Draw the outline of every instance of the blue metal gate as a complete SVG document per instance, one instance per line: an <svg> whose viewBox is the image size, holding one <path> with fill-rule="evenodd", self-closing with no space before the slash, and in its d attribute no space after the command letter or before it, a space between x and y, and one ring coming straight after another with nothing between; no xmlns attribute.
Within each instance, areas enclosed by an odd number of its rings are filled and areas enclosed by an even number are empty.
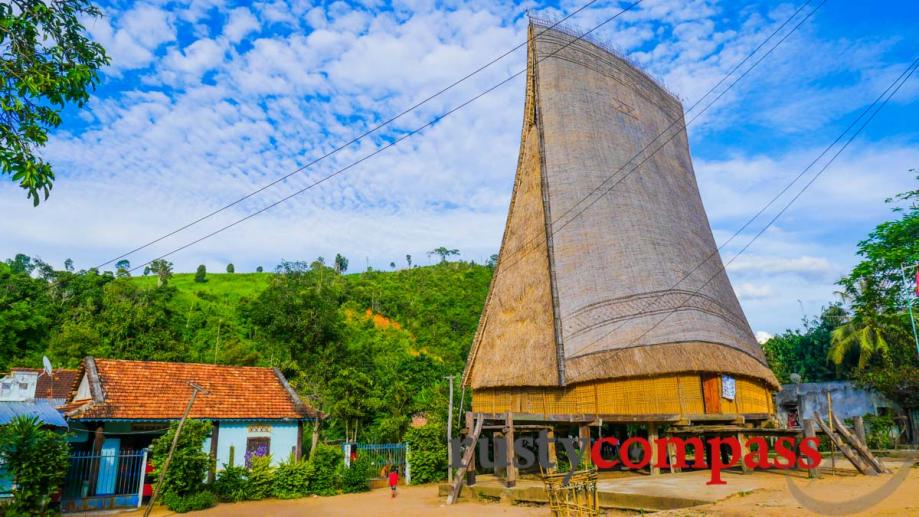
<svg viewBox="0 0 919 517"><path fill-rule="evenodd" d="M353 450L355 457L370 458L374 477L379 477L384 466L388 466L392 468L396 468L402 477L407 477L406 444L400 443L378 444L347 443L342 445L346 455L345 460L346 464L350 464L350 455Z"/></svg>
<svg viewBox="0 0 919 517"><path fill-rule="evenodd" d="M67 511L81 511L136 507L140 506L144 479L147 450L134 451L128 450L119 450L117 443L110 439L104 443L112 443L112 447L105 447L97 454L92 451L76 451L71 454L69 467L62 494L62 510Z"/></svg>

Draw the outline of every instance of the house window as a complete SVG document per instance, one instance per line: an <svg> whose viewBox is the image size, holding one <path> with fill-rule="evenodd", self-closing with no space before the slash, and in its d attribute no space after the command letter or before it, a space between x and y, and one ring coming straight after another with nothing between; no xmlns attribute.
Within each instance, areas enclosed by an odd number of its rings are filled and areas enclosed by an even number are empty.
<svg viewBox="0 0 919 517"><path fill-rule="evenodd" d="M251 466L251 459L254 457L267 456L270 452L270 438L266 437L248 437L246 446L245 463L247 468Z"/></svg>

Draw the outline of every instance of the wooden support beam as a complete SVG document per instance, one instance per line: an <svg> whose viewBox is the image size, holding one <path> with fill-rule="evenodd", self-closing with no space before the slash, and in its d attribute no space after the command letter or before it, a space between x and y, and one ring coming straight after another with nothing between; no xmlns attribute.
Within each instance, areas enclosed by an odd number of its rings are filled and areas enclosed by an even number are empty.
<svg viewBox="0 0 919 517"><path fill-rule="evenodd" d="M655 476L660 475L660 468L656 466L658 462L658 449L656 445L658 438L658 426L654 423L648 423L648 440L651 445L651 458L649 467L650 475Z"/></svg>
<svg viewBox="0 0 919 517"><path fill-rule="evenodd" d="M589 452L591 443L590 440L590 426L585 424L579 425L579 442L582 446L587 448L587 452L581 451L583 458L583 462L582 467L586 469L592 467L590 452Z"/></svg>
<svg viewBox="0 0 919 517"><path fill-rule="evenodd" d="M746 435L743 433L737 433L736 438L740 446L740 463L742 470L744 474L753 474L753 469L748 466L744 460L744 459L750 452L749 448L746 443Z"/></svg>
<svg viewBox="0 0 919 517"><path fill-rule="evenodd" d="M803 423L804 431L805 438L812 438L816 437L816 430L814 421L811 419L804 419ZM808 468L808 477L813 479L818 477L818 472L816 468Z"/></svg>
<svg viewBox="0 0 919 517"><path fill-rule="evenodd" d="M830 438L832 442L845 456L861 474L874 476L878 474L875 469L861 458L859 454L845 443L839 434L838 434L825 423L819 415L815 411L814 416L814 420L824 433Z"/></svg>
<svg viewBox="0 0 919 517"><path fill-rule="evenodd" d="M551 465L555 465L555 467L549 468L548 471L549 473L553 473L557 471L557 455L555 437L554 432L554 428L550 428L547 433L547 438L548 460Z"/></svg>
<svg viewBox="0 0 919 517"><path fill-rule="evenodd" d="M514 433L514 423L512 413L508 412L505 421L506 428L505 435L505 440L507 452L507 471L506 487L511 488L516 487L517 475L517 469L515 464Z"/></svg>
<svg viewBox="0 0 919 517"><path fill-rule="evenodd" d="M466 482L467 486L476 486L476 460L475 453L478 445L474 439L471 445L467 451L471 451L468 465ZM470 412L465 413L466 429L466 437L472 437L474 432L475 422L474 413ZM483 421L483 428L484 426L484 419Z"/></svg>
<svg viewBox="0 0 919 517"><path fill-rule="evenodd" d="M864 421L862 416L854 416L853 419L855 433L861 443L867 446L866 431L865 433Z"/></svg>
<svg viewBox="0 0 919 517"><path fill-rule="evenodd" d="M681 472L681 468L677 464L676 447L673 443L668 441L667 445L668 457L669 468L671 473L677 473Z"/></svg>
<svg viewBox="0 0 919 517"><path fill-rule="evenodd" d="M889 472L884 466L870 451L864 443L860 441L847 429L842 421L834 414L832 418L835 429L843 438L861 457L865 461L879 473L884 473Z"/></svg>
<svg viewBox="0 0 919 517"><path fill-rule="evenodd" d="M473 445L466 450L463 456L462 462L462 466L458 471L454 479L450 494L448 495L447 502L448 505L453 504L458 497L468 468L472 465L474 469L474 464L470 463L474 455L475 445L482 430L484 423L484 419L480 416L476 421L471 436Z"/></svg>

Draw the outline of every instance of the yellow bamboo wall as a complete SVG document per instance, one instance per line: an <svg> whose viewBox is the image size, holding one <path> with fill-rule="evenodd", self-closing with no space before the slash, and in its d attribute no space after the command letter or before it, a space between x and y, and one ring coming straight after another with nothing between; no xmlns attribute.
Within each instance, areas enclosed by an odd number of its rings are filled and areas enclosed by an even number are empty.
<svg viewBox="0 0 919 517"><path fill-rule="evenodd" d="M474 390L472 396L472 408L473 412L492 413L514 412L541 415L553 414L590 415L699 415L705 413L701 377L697 374L677 374L645 378L619 379L588 382L562 388L494 388ZM720 399L721 414L774 414L772 391L753 379L737 378L735 400Z"/></svg>

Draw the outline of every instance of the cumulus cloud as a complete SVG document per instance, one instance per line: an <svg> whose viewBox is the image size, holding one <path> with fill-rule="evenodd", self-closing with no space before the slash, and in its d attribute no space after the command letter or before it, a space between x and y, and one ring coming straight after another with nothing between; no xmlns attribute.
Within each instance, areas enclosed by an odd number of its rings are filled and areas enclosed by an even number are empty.
<svg viewBox="0 0 919 517"><path fill-rule="evenodd" d="M59 175L52 198L24 221L0 218L0 256L25 251L59 264L68 256L84 267L94 265L237 199L332 150L526 39L526 21L520 4L472 1L445 8L429 2L377 2L312 4L277 0L230 8L215 0L196 0L180 4L149 2L114 7L89 30L113 55L112 67L81 121L54 134L45 151ZM282 258L306 258L343 252L357 269L403 262L405 253L425 264L425 252L441 245L462 249L464 259L483 261L498 249L516 164L524 87L522 76L392 148L230 230L170 257L181 271L232 260L241 270L271 266ZM831 141L836 129L812 130L827 120L863 106L897 66L892 41L848 39L802 30L690 129L697 176L717 241L722 243L820 149L823 139L767 145L775 136L808 131ZM888 213L882 199L905 189L919 153L906 137L868 146L856 146L772 229L728 268L753 327L776 330L798 319L798 298L811 311L832 297L834 279L854 261L853 244ZM706 0L648 0L594 34L635 59L687 101L694 101L791 13L792 5L739 8ZM263 208L370 154L525 67L523 49L370 136L212 219L131 257L137 265ZM578 15L572 23L587 29L610 17L621 4L600 1ZM827 85L820 79L842 75L842 55L871 57L871 67L839 84ZM21 192L7 181L0 185L0 209L10 214L23 204ZM756 224L721 251L726 260L757 230ZM531 12L557 18L574 7L531 6ZM783 123L795 112L803 115L792 125L767 132L762 128ZM759 141L740 147L734 137L755 132ZM801 80L782 84L789 75Z"/></svg>
<svg viewBox="0 0 919 517"><path fill-rule="evenodd" d="M775 336L765 331L759 330L754 333L757 342L763 344Z"/></svg>
<svg viewBox="0 0 919 517"><path fill-rule="evenodd" d="M163 9L152 5L142 3L124 12L113 10L101 19L86 20L87 27L93 38L105 48L112 61L109 72L117 75L126 70L145 67L154 61L156 49L163 44L174 40L176 36L174 22L174 15Z"/></svg>

